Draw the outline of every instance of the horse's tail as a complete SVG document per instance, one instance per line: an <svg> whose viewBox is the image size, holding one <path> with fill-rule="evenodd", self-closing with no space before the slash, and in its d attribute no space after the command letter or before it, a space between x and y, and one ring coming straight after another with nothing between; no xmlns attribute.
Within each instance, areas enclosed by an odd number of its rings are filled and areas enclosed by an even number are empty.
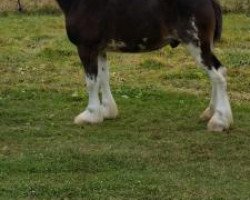
<svg viewBox="0 0 250 200"><path fill-rule="evenodd" d="M216 23L214 35L214 41L219 41L221 39L222 29L222 9L220 3L216 0L210 0L212 1L212 5L215 12Z"/></svg>

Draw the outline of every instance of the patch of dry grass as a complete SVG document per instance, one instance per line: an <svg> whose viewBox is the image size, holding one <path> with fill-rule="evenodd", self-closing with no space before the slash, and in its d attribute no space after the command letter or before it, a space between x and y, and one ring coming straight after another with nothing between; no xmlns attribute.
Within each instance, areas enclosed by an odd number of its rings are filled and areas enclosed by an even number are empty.
<svg viewBox="0 0 250 200"><path fill-rule="evenodd" d="M221 4L223 5L224 11L230 12L234 12L245 11L250 12L250 0L220 0Z"/></svg>

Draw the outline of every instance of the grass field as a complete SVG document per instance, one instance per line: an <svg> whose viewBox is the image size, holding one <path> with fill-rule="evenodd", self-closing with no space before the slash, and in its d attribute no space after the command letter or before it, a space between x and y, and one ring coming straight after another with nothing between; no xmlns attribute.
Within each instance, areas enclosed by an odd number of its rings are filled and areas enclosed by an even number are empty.
<svg viewBox="0 0 250 200"><path fill-rule="evenodd" d="M199 114L208 105L210 88L208 78L195 64L183 47L173 50L168 47L156 52L144 54L110 54L111 74L111 82L114 94L120 109L120 116L118 120L106 121L100 125L80 127L73 125L73 118L85 107L87 99L82 80L83 75L75 48L70 44L66 38L62 16L44 15L23 15L11 14L0 17L0 189L0 199L113 199L206 200L250 200L250 75L250 18L244 14L229 14L225 16L223 41L216 46L215 52L229 70L229 89L236 124L229 133L220 134L206 132L206 124L199 122Z"/></svg>
<svg viewBox="0 0 250 200"><path fill-rule="evenodd" d="M20 0L21 3L23 7L26 12L33 12L54 13L58 13L58 7L55 0ZM217 0L222 4L224 12L250 12L250 0ZM8 11L12 10L13 11L17 9L17 0L1 0L0 7L0 12Z"/></svg>

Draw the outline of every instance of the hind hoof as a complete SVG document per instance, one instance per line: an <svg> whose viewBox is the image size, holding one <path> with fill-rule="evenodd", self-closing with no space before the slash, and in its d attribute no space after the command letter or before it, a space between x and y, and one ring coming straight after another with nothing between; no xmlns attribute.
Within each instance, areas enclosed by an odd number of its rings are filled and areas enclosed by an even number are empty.
<svg viewBox="0 0 250 200"><path fill-rule="evenodd" d="M81 113L76 117L75 116L74 123L75 124L79 125L88 124L97 124L103 122L103 116L100 110L99 111L91 112L88 110L85 111Z"/></svg>
<svg viewBox="0 0 250 200"><path fill-rule="evenodd" d="M117 105L115 103L110 105L104 105L106 104L101 105L101 108L104 119L113 119L117 118L118 114L119 114L118 111Z"/></svg>
<svg viewBox="0 0 250 200"><path fill-rule="evenodd" d="M229 130L232 123L232 121L227 119L228 118L220 118L216 115L214 115L210 120L207 127L208 127L208 131L213 132L220 132L227 131Z"/></svg>
<svg viewBox="0 0 250 200"><path fill-rule="evenodd" d="M214 113L209 106L200 116L201 121L207 122L208 121L211 119Z"/></svg>

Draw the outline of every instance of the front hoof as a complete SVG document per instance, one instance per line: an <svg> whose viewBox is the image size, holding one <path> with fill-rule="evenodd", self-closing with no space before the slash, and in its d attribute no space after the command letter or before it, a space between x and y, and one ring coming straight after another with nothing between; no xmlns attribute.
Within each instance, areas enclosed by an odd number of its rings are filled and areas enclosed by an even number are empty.
<svg viewBox="0 0 250 200"><path fill-rule="evenodd" d="M101 112L99 111L91 112L88 110L85 111L77 116L76 118L75 116L74 123L78 125L89 124L95 124L103 122L103 116Z"/></svg>

